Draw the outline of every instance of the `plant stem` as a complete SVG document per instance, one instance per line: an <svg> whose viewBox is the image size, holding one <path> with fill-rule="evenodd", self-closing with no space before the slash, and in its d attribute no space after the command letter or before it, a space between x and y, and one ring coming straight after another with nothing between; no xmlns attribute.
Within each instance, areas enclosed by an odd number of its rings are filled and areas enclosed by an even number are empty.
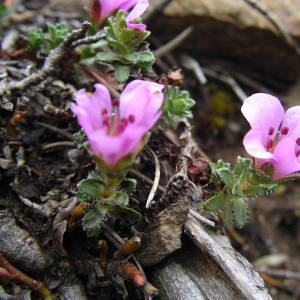
<svg viewBox="0 0 300 300"><path fill-rule="evenodd" d="M52 294L52 292L46 287L44 285L41 281L38 281L32 278L16 268L5 258L3 254L0 253L0 277L20 282L25 284L32 288L32 289L36 291L45 299L49 300L53 299Z"/></svg>

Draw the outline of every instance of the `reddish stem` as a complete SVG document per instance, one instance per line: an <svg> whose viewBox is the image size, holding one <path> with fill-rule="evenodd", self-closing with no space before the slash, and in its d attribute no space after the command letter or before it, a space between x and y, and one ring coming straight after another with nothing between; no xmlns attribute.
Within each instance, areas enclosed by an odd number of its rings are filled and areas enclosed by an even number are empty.
<svg viewBox="0 0 300 300"><path fill-rule="evenodd" d="M27 285L38 292L40 295L49 300L52 299L52 292L47 288L44 285L41 281L38 281L30 277L21 271L16 268L0 253L0 277L16 281L23 283Z"/></svg>

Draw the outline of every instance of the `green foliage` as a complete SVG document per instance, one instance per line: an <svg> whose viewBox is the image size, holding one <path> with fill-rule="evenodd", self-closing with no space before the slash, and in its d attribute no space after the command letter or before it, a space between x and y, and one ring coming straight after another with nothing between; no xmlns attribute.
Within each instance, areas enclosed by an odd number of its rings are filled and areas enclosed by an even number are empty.
<svg viewBox="0 0 300 300"><path fill-rule="evenodd" d="M117 215L123 211L135 217L141 216L138 212L130 208L128 208L129 200L128 192L131 193L135 190L136 182L134 179L125 179L122 184L121 189L108 186L106 184L103 177L97 171L89 174L88 178L80 181L77 186L78 190L76 194L77 198L81 201L90 203L90 207L83 219L83 227L88 236L93 236L98 234L101 229L102 224L110 217L113 215Z"/></svg>
<svg viewBox="0 0 300 300"><path fill-rule="evenodd" d="M231 170L229 163L226 163L220 160L216 163L211 164L212 175L211 180L212 182L216 182L220 181L223 185L223 189L219 192L210 198L204 203L203 208L210 211L215 211L221 209L224 211L224 222L227 224L234 224L238 227L243 227L247 220L247 198L266 193L272 191L278 184L273 181L273 178L255 168L251 159L238 157L237 162L233 170Z"/></svg>
<svg viewBox="0 0 300 300"><path fill-rule="evenodd" d="M4 3L0 3L0 21L1 21L9 14L9 10L8 8ZM1 28L1 24L0 26Z"/></svg>
<svg viewBox="0 0 300 300"><path fill-rule="evenodd" d="M137 183L136 179L130 178L126 178L121 182L120 187L120 188L128 193L129 195L133 193L134 191L135 193Z"/></svg>
<svg viewBox="0 0 300 300"><path fill-rule="evenodd" d="M109 26L105 27L106 38L109 44L114 50L116 53L123 54L127 54L133 52L141 43L143 41L150 35L150 32L145 30L144 31L136 29L128 29L127 27L125 13L120 10L115 17L108 18L108 25Z"/></svg>
<svg viewBox="0 0 300 300"><path fill-rule="evenodd" d="M80 129L79 131L73 134L74 141L76 146L77 146L78 149L87 149L88 147L88 143L85 136L83 129Z"/></svg>
<svg viewBox="0 0 300 300"><path fill-rule="evenodd" d="M169 124L175 128L177 127L179 119L183 117L188 118L192 118L192 114L191 109L194 106L195 102L190 96L188 92L184 90L180 90L178 87L170 86L166 89L164 98L163 111L163 118L160 124L162 127L166 127L167 124Z"/></svg>
<svg viewBox="0 0 300 300"><path fill-rule="evenodd" d="M96 55L96 61L103 62L116 62L117 66L115 70L115 76L117 80L122 83L128 79L130 75L130 66L133 66L141 68L143 72L148 72L153 64L155 60L153 53L149 49L138 50L138 46L150 35L150 32L145 30L131 29L127 28L125 13L120 10L115 17L110 17L108 20L108 26L104 28L106 38L110 51L108 52L101 52Z"/></svg>
<svg viewBox="0 0 300 300"><path fill-rule="evenodd" d="M108 206L104 205L99 202L95 204L95 206L88 211L83 218L82 223L83 228L86 232L89 237L95 236L95 235L99 234L102 224L107 220L109 209L108 211Z"/></svg>
<svg viewBox="0 0 300 300"><path fill-rule="evenodd" d="M69 31L66 24L62 23L53 24L47 23L47 32L43 32L43 30L37 28L33 28L29 30L26 38L28 45L28 51L33 51L40 50L41 54L46 55L54 48L62 42L66 37Z"/></svg>

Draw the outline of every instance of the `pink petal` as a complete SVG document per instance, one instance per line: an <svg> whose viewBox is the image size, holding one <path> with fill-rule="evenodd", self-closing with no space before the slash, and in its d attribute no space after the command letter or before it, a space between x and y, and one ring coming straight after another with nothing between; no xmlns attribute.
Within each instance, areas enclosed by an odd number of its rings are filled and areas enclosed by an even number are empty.
<svg viewBox="0 0 300 300"><path fill-rule="evenodd" d="M103 127L103 110L106 110L109 115L111 111L111 102L109 93L107 89L104 85L99 84L95 84L95 91L90 97L83 88L76 93L75 98L77 104L73 104L71 108L72 112L77 116L79 123L85 132L87 136L93 131Z"/></svg>
<svg viewBox="0 0 300 300"><path fill-rule="evenodd" d="M289 138L286 138L279 141L274 150L274 155L276 158L276 162L274 163L275 171L273 175L274 178L279 178L284 177L293 173L297 171L300 171L300 163L299 158L296 157L295 150L295 141Z"/></svg>
<svg viewBox="0 0 300 300"><path fill-rule="evenodd" d="M124 0L126 1L122 0L124 1L120 1L118 2L123 2L119 5L119 9L121 9L125 11L127 11L136 4L139 0L126 0L128 1Z"/></svg>
<svg viewBox="0 0 300 300"><path fill-rule="evenodd" d="M135 29L144 30L146 29L146 25L145 24L137 23L134 21L137 19L143 14L149 5L149 4L148 0L139 0L132 10L128 15L126 18L127 23L127 27L130 29Z"/></svg>
<svg viewBox="0 0 300 300"><path fill-rule="evenodd" d="M257 93L247 98L242 106L241 110L247 120L252 128L257 128L261 130L263 134L268 135L269 130L271 127L274 128L274 132L271 138L275 136L284 116L284 110L279 100L275 97L268 94L261 93Z"/></svg>
<svg viewBox="0 0 300 300"><path fill-rule="evenodd" d="M100 19L102 20L108 17L115 11L121 9L125 11L127 11L134 5L135 5L138 0L99 0L101 9L101 15Z"/></svg>
<svg viewBox="0 0 300 300"><path fill-rule="evenodd" d="M109 166L113 167L120 159L134 151L138 146L145 132L143 128L133 127L127 127L122 134L117 136L112 136L108 135L106 131L100 130L96 131L88 137L91 145L92 151L97 155L101 157Z"/></svg>
<svg viewBox="0 0 300 300"><path fill-rule="evenodd" d="M127 85L121 94L120 99L120 110L122 118L127 118L131 115L134 116L135 122L137 124L143 125L148 129L153 126L161 114L160 108L161 108L163 101L163 95L162 91L164 87L163 85L148 81L138 80L134 80Z"/></svg>
<svg viewBox="0 0 300 300"><path fill-rule="evenodd" d="M288 137L294 140L294 141L296 145L296 154L300 149L300 106L295 106L287 110L282 123L281 128L288 128L288 133L285 135L280 135L280 139Z"/></svg>
<svg viewBox="0 0 300 300"><path fill-rule="evenodd" d="M245 136L243 142L244 147L248 154L256 158L263 159L270 159L274 158L274 156L271 152L267 151L266 146L267 141L265 138L265 136L260 129L256 128L258 129L251 129Z"/></svg>

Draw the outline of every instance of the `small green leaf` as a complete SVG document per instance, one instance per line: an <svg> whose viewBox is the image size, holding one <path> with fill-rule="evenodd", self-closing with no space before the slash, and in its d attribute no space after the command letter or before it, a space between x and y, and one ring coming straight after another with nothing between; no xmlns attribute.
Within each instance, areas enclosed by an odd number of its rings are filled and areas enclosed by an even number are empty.
<svg viewBox="0 0 300 300"><path fill-rule="evenodd" d="M224 222L226 225L231 224L232 224L233 216L233 209L232 198L228 197L225 202L223 210L224 210Z"/></svg>
<svg viewBox="0 0 300 300"><path fill-rule="evenodd" d="M236 197L233 201L233 218L235 225L239 228L243 227L245 224L247 220L247 206L245 201L243 198Z"/></svg>
<svg viewBox="0 0 300 300"><path fill-rule="evenodd" d="M117 66L116 65L115 72L115 77L118 82L123 83L128 80L130 74L130 70L129 66L121 65Z"/></svg>
<svg viewBox="0 0 300 300"><path fill-rule="evenodd" d="M28 44L28 51L34 51L40 48L40 47L43 43L44 39L44 35L42 30L41 29L33 28L31 29L29 29L27 35L26 39Z"/></svg>
<svg viewBox="0 0 300 300"><path fill-rule="evenodd" d="M221 169L216 171L217 174L220 179L220 180L226 187L229 191L232 191L232 189L236 181L236 179L232 171L225 169Z"/></svg>
<svg viewBox="0 0 300 300"><path fill-rule="evenodd" d="M130 178L125 178L121 183L121 188L125 190L129 195L136 191L137 181L136 179Z"/></svg>
<svg viewBox="0 0 300 300"><path fill-rule="evenodd" d="M208 199L203 205L203 208L206 210L211 211L215 211L223 208L225 204L226 198L226 197L223 192L221 192L217 194Z"/></svg>
<svg viewBox="0 0 300 300"><path fill-rule="evenodd" d="M155 59L153 53L149 50L145 50L143 51L135 52L122 55L122 58L131 64L140 66L145 65L152 65L155 61Z"/></svg>
<svg viewBox="0 0 300 300"><path fill-rule="evenodd" d="M103 187L104 189L103 183L93 179L85 179L81 181L80 181L78 185L78 191L82 193L84 193L95 199L102 199Z"/></svg>
<svg viewBox="0 0 300 300"><path fill-rule="evenodd" d="M90 209L85 215L83 218L82 223L83 228L86 232L89 238L97 235L100 232L102 224L105 222L108 216L108 207L99 203L97 203L94 208Z"/></svg>
<svg viewBox="0 0 300 300"><path fill-rule="evenodd" d="M172 126L176 128L178 123L179 118L183 117L188 118L192 118L192 113L190 110L195 103L194 99L191 99L187 91L181 90L177 87L170 86L166 89L165 93L163 107L164 117L168 123Z"/></svg>
<svg viewBox="0 0 300 300"><path fill-rule="evenodd" d="M130 215L134 218L136 218L136 219L141 217L142 215L141 213L136 210L126 206L120 206L116 208L120 211L118 212L124 212Z"/></svg>
<svg viewBox="0 0 300 300"><path fill-rule="evenodd" d="M110 206L127 206L129 201L129 198L127 193L119 191L114 191L116 192L112 192L110 196L102 200L102 202Z"/></svg>
<svg viewBox="0 0 300 300"><path fill-rule="evenodd" d="M115 61L120 61L120 58L118 54L111 52L101 52L96 55L96 61L104 62Z"/></svg>

